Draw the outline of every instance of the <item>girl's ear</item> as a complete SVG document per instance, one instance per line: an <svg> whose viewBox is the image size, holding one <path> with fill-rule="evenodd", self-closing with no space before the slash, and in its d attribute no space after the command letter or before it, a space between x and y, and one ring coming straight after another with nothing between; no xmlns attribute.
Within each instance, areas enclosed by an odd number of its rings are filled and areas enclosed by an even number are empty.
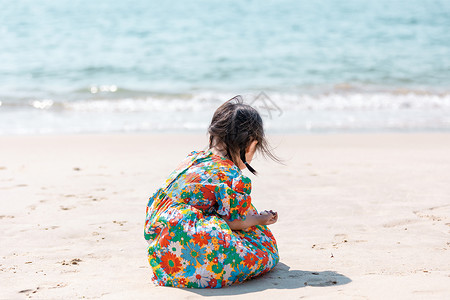
<svg viewBox="0 0 450 300"><path fill-rule="evenodd" d="M247 146L246 153L252 153L256 150L256 146L258 142L259 141L255 140L253 141L252 141L248 147Z"/></svg>

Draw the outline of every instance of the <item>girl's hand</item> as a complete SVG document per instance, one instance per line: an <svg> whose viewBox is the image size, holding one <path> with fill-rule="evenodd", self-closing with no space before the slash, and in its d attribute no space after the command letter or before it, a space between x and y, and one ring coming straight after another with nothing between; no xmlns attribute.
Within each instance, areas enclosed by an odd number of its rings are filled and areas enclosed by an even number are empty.
<svg viewBox="0 0 450 300"><path fill-rule="evenodd" d="M278 216L277 212L273 212L272 210L268 211L267 210L262 212L256 217L258 217L259 225L269 225L273 224L277 222Z"/></svg>
<svg viewBox="0 0 450 300"><path fill-rule="evenodd" d="M230 221L225 217L224 219L229 226L231 230L242 230L246 231L251 227L257 225L270 225L276 223L278 218L278 213L271 211L264 211L259 214L256 212L249 212L245 220L235 219L237 220Z"/></svg>

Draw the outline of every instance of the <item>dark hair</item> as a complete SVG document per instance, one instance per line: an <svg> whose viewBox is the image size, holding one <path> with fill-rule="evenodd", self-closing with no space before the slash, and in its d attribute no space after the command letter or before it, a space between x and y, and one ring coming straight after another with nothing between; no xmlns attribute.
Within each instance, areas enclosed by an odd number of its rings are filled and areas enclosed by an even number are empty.
<svg viewBox="0 0 450 300"><path fill-rule="evenodd" d="M251 173L256 174L256 172L246 161L245 154L246 150L253 141L257 141L256 149L264 155L278 162L281 162L270 150L264 134L263 123L262 119L257 110L245 103L239 94L224 103L215 111L208 129L209 136L209 149L218 146L223 147L221 150L226 152L226 157L238 166L239 157Z"/></svg>

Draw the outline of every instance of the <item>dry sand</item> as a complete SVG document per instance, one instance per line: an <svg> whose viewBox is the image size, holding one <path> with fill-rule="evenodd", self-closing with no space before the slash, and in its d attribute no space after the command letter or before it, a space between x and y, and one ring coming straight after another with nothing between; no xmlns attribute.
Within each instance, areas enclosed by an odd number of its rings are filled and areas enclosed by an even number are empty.
<svg viewBox="0 0 450 300"><path fill-rule="evenodd" d="M258 209L273 209L279 212L279 222L271 227L278 241L281 262L273 271L260 278L233 287L216 290L197 290L156 287L150 280L151 271L146 260L146 243L143 237L146 200L189 151L203 149L208 138L202 135L97 135L0 137L0 191L1 209L0 298L66 298L163 299L215 297L289 299L309 298L318 299L444 299L450 297L450 134L421 134L284 135L272 137L278 153L285 161L285 166L257 158L252 165L260 172L258 177L253 177L253 202Z"/></svg>

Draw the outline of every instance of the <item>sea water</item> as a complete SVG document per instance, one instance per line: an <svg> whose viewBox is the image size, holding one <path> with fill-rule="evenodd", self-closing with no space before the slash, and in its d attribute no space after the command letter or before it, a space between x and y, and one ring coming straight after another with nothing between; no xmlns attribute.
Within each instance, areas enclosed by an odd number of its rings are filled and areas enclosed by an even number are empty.
<svg viewBox="0 0 450 300"><path fill-rule="evenodd" d="M231 0L227 1L207 0L175 1L113 0L39 0L0 0L0 134L84 133L99 132L205 132L213 112L220 104L238 93L260 110L269 131L294 133L317 132L396 131L450 131L450 0L413 0L406 1L386 0L369 1L357 0L336 1L332 0L303 1L293 0Z"/></svg>

